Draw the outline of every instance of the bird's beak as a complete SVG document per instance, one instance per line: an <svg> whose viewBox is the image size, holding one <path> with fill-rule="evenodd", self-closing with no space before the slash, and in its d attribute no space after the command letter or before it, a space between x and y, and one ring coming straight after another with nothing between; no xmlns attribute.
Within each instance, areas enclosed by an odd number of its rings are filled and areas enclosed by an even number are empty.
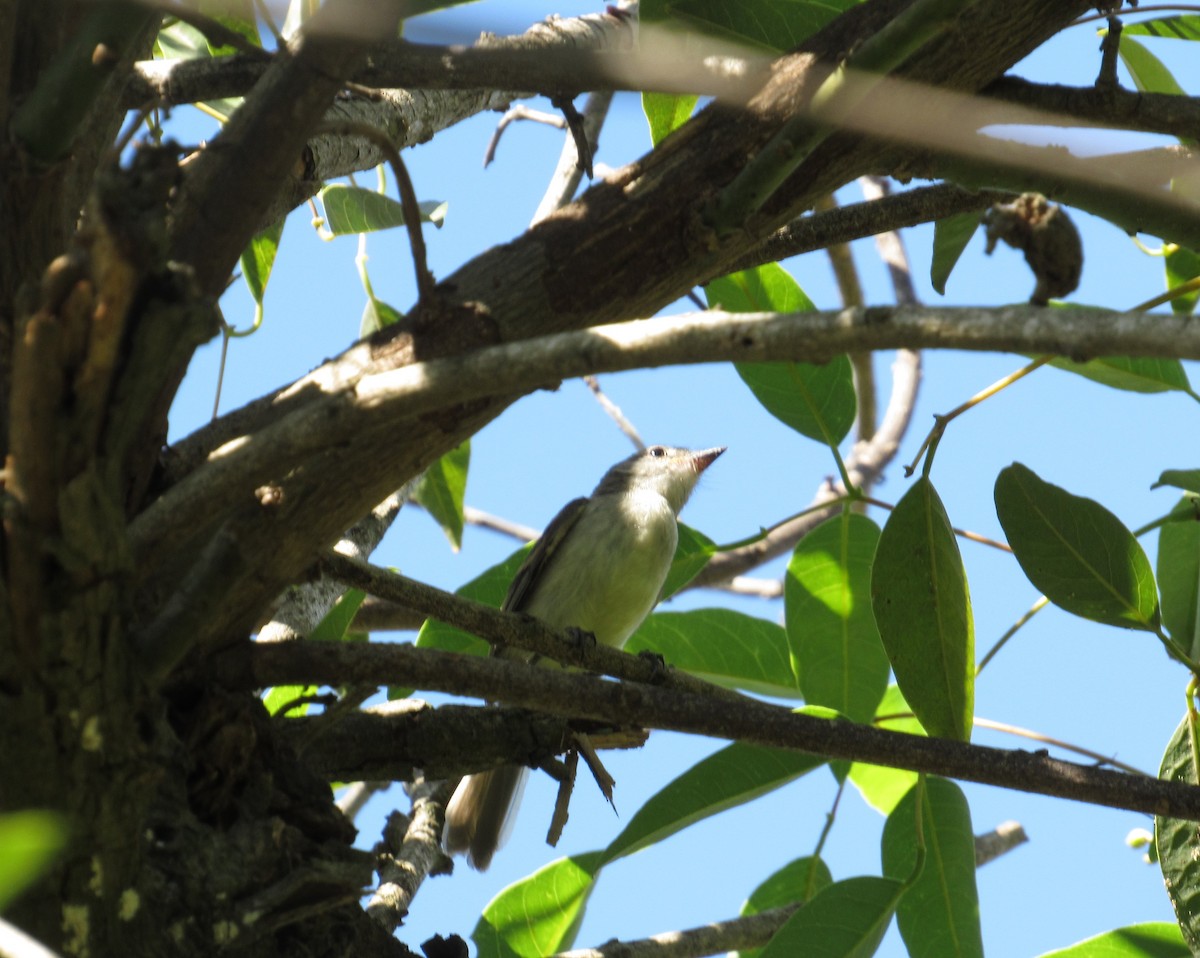
<svg viewBox="0 0 1200 958"><path fill-rule="evenodd" d="M705 450L692 453L692 465L694 470L697 474L701 473L726 450L727 447L716 447Z"/></svg>

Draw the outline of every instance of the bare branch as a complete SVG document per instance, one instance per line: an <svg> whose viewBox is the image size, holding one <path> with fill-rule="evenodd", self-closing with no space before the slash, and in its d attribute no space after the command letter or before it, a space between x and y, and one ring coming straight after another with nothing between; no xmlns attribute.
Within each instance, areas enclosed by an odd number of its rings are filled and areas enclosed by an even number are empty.
<svg viewBox="0 0 1200 958"><path fill-rule="evenodd" d="M719 361L823 361L842 352L905 348L938 348L1069 355L1077 359L1107 355L1200 358L1200 329L1186 317L1011 305L999 308L878 307L837 312L774 314L705 312L629 322L487 348L467 355L366 374L357 352L350 353L342 369L334 362L297 383L292 390L309 397L304 406L248 436L232 440L210 454L208 463L162 495L131 525L131 542L137 556L148 556L191 535L247 492L319 452L344 448L345 438L383 420L391 424L460 403L492 396L513 396L583 373Z"/></svg>
<svg viewBox="0 0 1200 958"><path fill-rule="evenodd" d="M906 768L957 779L1186 820L1200 821L1200 787L1056 760L1042 753L1004 750L950 740L911 735L843 721L824 720L751 699L730 700L722 697L628 682L617 683L577 673L540 668L502 658L453 655L397 644L347 644L296 642L245 646L230 651L214 662L225 682L248 687L303 683L338 684L374 682L437 690L619 725L635 724L898 768Z"/></svg>

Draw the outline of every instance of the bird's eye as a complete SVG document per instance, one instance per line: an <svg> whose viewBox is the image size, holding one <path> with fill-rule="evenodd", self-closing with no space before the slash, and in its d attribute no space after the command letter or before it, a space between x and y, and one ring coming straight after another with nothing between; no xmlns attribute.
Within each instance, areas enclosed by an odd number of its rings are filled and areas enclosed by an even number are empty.
<svg viewBox="0 0 1200 958"><path fill-rule="evenodd" d="M654 458L662 458L667 454L665 448L661 446L652 446L647 449L647 454Z"/></svg>

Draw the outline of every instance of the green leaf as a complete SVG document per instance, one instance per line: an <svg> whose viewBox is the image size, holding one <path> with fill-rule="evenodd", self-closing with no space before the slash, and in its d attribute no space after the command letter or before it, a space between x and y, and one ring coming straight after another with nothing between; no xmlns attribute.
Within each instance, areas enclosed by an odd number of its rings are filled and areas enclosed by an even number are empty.
<svg viewBox="0 0 1200 958"><path fill-rule="evenodd" d="M456 590L455 594L498 608L502 606L510 584L532 548L530 544L511 554L501 562L491 567ZM432 619L427 619L417 635L416 646L424 648L432 648L454 652L481 655L489 655L490 647L486 641L463 631Z"/></svg>
<svg viewBox="0 0 1200 958"><path fill-rule="evenodd" d="M261 324L263 315L263 299L277 253L285 221L281 218L253 237L242 254L240 260L243 278L256 304L253 328L257 329Z"/></svg>
<svg viewBox="0 0 1200 958"><path fill-rule="evenodd" d="M994 494L998 517L1021 568L1033 584L1053 603L1077 616L1120 627L1157 632L1160 622L1157 592L1150 563L1133 534L1110 512L1094 500L1076 496L1039 478L1028 468L1016 462L999 473Z"/></svg>
<svg viewBox="0 0 1200 958"><path fill-rule="evenodd" d="M945 285L953 269L976 230L982 218L982 212L967 212L946 217L935 222L931 271L931 281L934 288L940 295L945 295Z"/></svg>
<svg viewBox="0 0 1200 958"><path fill-rule="evenodd" d="M1177 469L1170 469L1162 472L1158 481L1151 488L1158 488L1164 486L1171 486L1191 492L1200 494L1200 469L1185 470Z"/></svg>
<svg viewBox="0 0 1200 958"><path fill-rule="evenodd" d="M832 877L828 867L820 858L806 856L794 860L775 872L757 886L741 909L741 915L746 916L758 914L768 910L806 902L817 893L832 883ZM748 948L737 951L738 958L756 958L761 954L762 948Z"/></svg>
<svg viewBox="0 0 1200 958"><path fill-rule="evenodd" d="M792 958L801 954L807 958L868 958L876 952L904 890L903 885L891 879L868 876L862 876L841 881L824 888L790 918L760 953L761 958Z"/></svg>
<svg viewBox="0 0 1200 958"><path fill-rule="evenodd" d="M1164 258L1166 286L1170 289L1187 282L1200 275L1200 254L1186 247L1176 246L1168 251ZM1170 301L1171 309L1177 314L1188 314L1194 311L1200 291L1194 291L1175 298Z"/></svg>
<svg viewBox="0 0 1200 958"><path fill-rule="evenodd" d="M678 543L672 563L663 587L661 599L665 600L688 584L708 563L717 550L716 544L701 532L681 522L678 524Z"/></svg>
<svg viewBox="0 0 1200 958"><path fill-rule="evenodd" d="M1159 18L1124 24L1122 33L1122 37L1133 35L1150 36L1188 40L1200 40L1200 16L1190 15L1183 15Z"/></svg>
<svg viewBox="0 0 1200 958"><path fill-rule="evenodd" d="M825 763L822 757L785 750L735 743L709 756L678 777L649 799L603 853L602 861L606 864L662 840L694 823L768 793ZM833 715L828 711L802 709L804 713L827 717Z"/></svg>
<svg viewBox="0 0 1200 958"><path fill-rule="evenodd" d="M577 931L601 863L601 852L593 852L556 861L504 889L487 905L472 935L479 958L538 958L569 948Z"/></svg>
<svg viewBox="0 0 1200 958"><path fill-rule="evenodd" d="M661 655L668 664L720 685L748 690L777 697L800 697L789 659L787 638L782 628L775 623L728 609L713 608L681 612L661 612L650 615L632 636L626 648L631 653L651 651Z"/></svg>
<svg viewBox="0 0 1200 958"><path fill-rule="evenodd" d="M1193 392L1181 361L1173 359L1106 357L1080 363L1056 356L1049 365L1109 387L1131 392L1150 394L1172 391Z"/></svg>
<svg viewBox="0 0 1200 958"><path fill-rule="evenodd" d="M1195 500L1188 496L1181 498L1174 511L1189 517L1182 521L1166 523L1160 528L1156 560L1156 569L1161 598L1161 613L1163 623L1171 637L1194 659L1200 654L1200 617L1197 610L1200 605L1200 523L1197 519Z"/></svg>
<svg viewBox="0 0 1200 958"><path fill-rule="evenodd" d="M970 598L966 575L950 521L932 483L922 476L897 504L884 527L877 549L872 578L873 607L879 631L899 686L919 721L933 735L969 741L973 716L974 666L974 637Z"/></svg>
<svg viewBox="0 0 1200 958"><path fill-rule="evenodd" d="M0 815L0 913L4 910L21 892L39 879L65 846L68 835L68 827L63 817L50 811L26 810Z"/></svg>
<svg viewBox="0 0 1200 958"><path fill-rule="evenodd" d="M1190 958L1192 951L1186 947L1179 925L1169 922L1149 922L1113 929L1065 948L1042 954L1041 958Z"/></svg>
<svg viewBox="0 0 1200 958"><path fill-rule="evenodd" d="M918 842L925 842L925 860L919 876L907 890L897 909L897 922L911 958L983 958L983 947L975 875L976 871L974 839L967 800L957 785L941 778L926 777L922 796L920 786L910 791L889 816L882 838L883 874L904 881L916 867ZM919 795L921 800L922 829L919 837L916 825L916 806Z"/></svg>
<svg viewBox="0 0 1200 958"><path fill-rule="evenodd" d="M692 116L698 99L696 95L656 93L647 92L642 94L642 106L649 125L652 144L656 146L669 134L682 125Z"/></svg>
<svg viewBox="0 0 1200 958"><path fill-rule="evenodd" d="M803 363L736 363L735 368L763 406L774 416L803 435L833 447L838 445L854 423L856 408L852 369L848 357L842 355L822 365ZM778 264L767 265L733 274L712 281L704 288L710 308L720 307L731 312L749 312L766 311L791 312L812 310L814 306L793 278Z"/></svg>
<svg viewBox="0 0 1200 958"><path fill-rule="evenodd" d="M1120 58L1128 70L1138 90L1144 92L1152 92L1185 96L1186 92L1177 82L1168 68L1141 43L1133 39L1128 34L1134 31L1123 31L1120 39L1119 50Z"/></svg>
<svg viewBox="0 0 1200 958"><path fill-rule="evenodd" d="M785 619L794 670L806 702L831 708L859 723L872 719L887 687L890 666L875 623L870 597L871 567L880 533L875 523L866 517L846 510L826 521L800 540L790 561L785 580Z"/></svg>
<svg viewBox="0 0 1200 958"><path fill-rule="evenodd" d="M1184 937L1194 954L1200 950L1200 834L1194 822L1159 816L1155 818L1155 843L1165 885ZM1159 776L1162 780L1196 785L1198 780L1193 758L1188 719L1186 714L1168 744L1162 759Z"/></svg>
<svg viewBox="0 0 1200 958"><path fill-rule="evenodd" d="M444 455L426 470L414 492L414 500L428 511L441 527L449 540L453 551L459 551L462 543L464 501L470 455L470 441L466 440L460 445Z"/></svg>
<svg viewBox="0 0 1200 958"><path fill-rule="evenodd" d="M360 322L359 338L364 338L383 328L395 324L405 317L400 311L374 296L369 295Z"/></svg>
<svg viewBox="0 0 1200 958"><path fill-rule="evenodd" d="M889 814L916 783L919 777L917 773L908 770L856 762L851 765L849 777L868 805L885 815ZM890 685L879 706L875 723L877 727L916 735L926 735L919 721L912 714L897 685Z"/></svg>
<svg viewBox="0 0 1200 958"><path fill-rule="evenodd" d="M674 21L694 30L743 43L748 43L778 51L792 49L843 12L856 4L857 0L745 0L735 3L723 0L642 0L639 13L643 23Z"/></svg>
<svg viewBox="0 0 1200 958"><path fill-rule="evenodd" d="M391 228L404 225L405 219L401 204L387 195L361 187L338 184L333 184L323 188L318 195L325 211L326 228L334 235L354 234ZM443 223L448 204L438 201L419 202L422 221L431 223L440 228Z"/></svg>

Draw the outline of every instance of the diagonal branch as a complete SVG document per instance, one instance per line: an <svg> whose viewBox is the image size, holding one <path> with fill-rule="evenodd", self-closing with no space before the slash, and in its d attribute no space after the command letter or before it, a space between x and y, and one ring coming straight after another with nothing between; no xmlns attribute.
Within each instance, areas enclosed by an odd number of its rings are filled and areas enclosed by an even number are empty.
<svg viewBox="0 0 1200 958"><path fill-rule="evenodd" d="M1200 787L1058 760L1041 753L1002 750L953 740L921 737L842 721L825 720L754 700L731 701L703 694L628 682L618 683L576 673L544 669L505 659L454 655L404 645L301 643L249 644L222 656L215 664L225 682L243 687L309 683L327 685L385 683L471 696L554 713L622 725L634 724L891 767L915 770L973 782L1168 817L1200 822Z"/></svg>

